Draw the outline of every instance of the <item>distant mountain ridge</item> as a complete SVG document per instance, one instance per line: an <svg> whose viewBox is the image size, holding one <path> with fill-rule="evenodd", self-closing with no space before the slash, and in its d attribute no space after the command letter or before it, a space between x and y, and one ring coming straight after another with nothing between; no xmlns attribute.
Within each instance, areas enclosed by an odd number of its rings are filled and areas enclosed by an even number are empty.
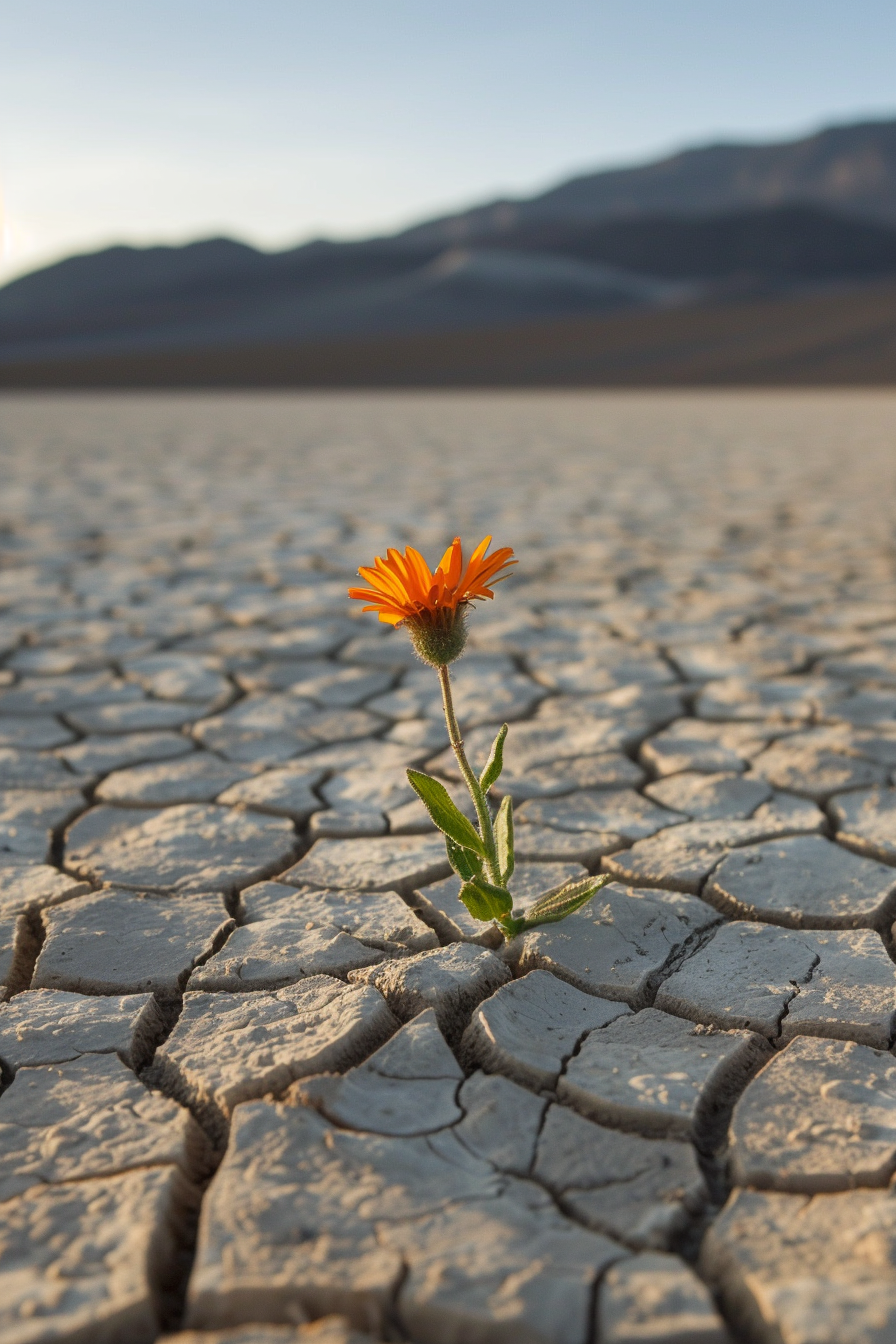
<svg viewBox="0 0 896 1344"><path fill-rule="evenodd" d="M644 309L667 309L886 282L896 277L896 120L828 129L799 141L775 145L720 145L692 149L648 165L581 176L526 201L496 202L416 226L396 235L348 243L320 240L273 255L227 238L205 240L182 247L116 248L70 258L0 288L0 362L6 369L49 361L236 349L487 329Z"/></svg>
<svg viewBox="0 0 896 1344"><path fill-rule="evenodd" d="M401 235L404 239L445 244L494 238L525 225L560 220L593 223L601 220L653 214L713 214L794 204L809 205L860 218L896 225L896 119L830 127L798 140L765 144L717 144L687 149L643 165L580 175L534 197L521 200L503 199L413 226Z"/></svg>
<svg viewBox="0 0 896 1344"><path fill-rule="evenodd" d="M106 252L57 264L55 278L40 272L41 292L35 299L27 276L0 292L0 362L77 354L223 346L275 340L302 340L429 330L453 330L577 313L681 301L691 295L688 287L570 256L499 249L482 250L399 248L387 244L316 244L273 256L247 249L229 251L218 241L193 245L190 268L184 269L184 249L114 250L114 283L105 271Z"/></svg>

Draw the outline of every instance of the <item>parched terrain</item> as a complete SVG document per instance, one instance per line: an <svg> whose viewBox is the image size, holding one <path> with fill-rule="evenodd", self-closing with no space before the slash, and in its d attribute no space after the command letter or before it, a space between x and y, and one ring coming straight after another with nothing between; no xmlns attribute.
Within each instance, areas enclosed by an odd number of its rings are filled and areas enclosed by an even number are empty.
<svg viewBox="0 0 896 1344"><path fill-rule="evenodd" d="M0 1334L1 1344L100 1344L411 1341L418 1344L889 1344L896 1339L896 947L896 393L10 397L0 400ZM441 716L437 681L397 633L352 610L344 592L359 564L408 541L436 558L455 534L514 546L520 566L471 619L471 643L454 680L468 754L480 764L501 721L510 722L505 772L492 794L515 799L518 908L565 878L606 871L613 879L582 912L509 943L465 912L440 839L405 779L408 765L435 772L466 807Z"/></svg>

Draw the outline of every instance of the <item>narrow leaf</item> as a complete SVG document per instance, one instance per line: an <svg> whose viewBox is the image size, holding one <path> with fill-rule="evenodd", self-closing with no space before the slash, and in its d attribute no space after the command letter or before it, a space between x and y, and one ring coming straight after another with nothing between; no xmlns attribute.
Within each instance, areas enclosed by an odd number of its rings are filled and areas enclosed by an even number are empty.
<svg viewBox="0 0 896 1344"><path fill-rule="evenodd" d="M481 875L483 865L479 856L457 844L456 842L446 835L445 839L447 852L449 861L456 874L461 877L463 881L468 881L474 877Z"/></svg>
<svg viewBox="0 0 896 1344"><path fill-rule="evenodd" d="M501 775L503 768L503 749L508 730L508 726L505 722L500 729L493 743L488 760L480 778L480 786L485 794Z"/></svg>
<svg viewBox="0 0 896 1344"><path fill-rule="evenodd" d="M514 857L514 836L512 802L510 795L506 795L503 799L497 814L494 825L494 829L497 848L498 864L503 884L508 883L513 873L515 864Z"/></svg>
<svg viewBox="0 0 896 1344"><path fill-rule="evenodd" d="M484 858L486 853L482 840L472 824L455 805L443 784L435 779L415 770L408 769L407 774L410 783L421 799L435 825L447 836L464 848L472 851Z"/></svg>
<svg viewBox="0 0 896 1344"><path fill-rule="evenodd" d="M465 882L460 889L459 898L474 919L485 922L490 922L495 918L490 899L487 894L480 892L472 882Z"/></svg>
<svg viewBox="0 0 896 1344"><path fill-rule="evenodd" d="M611 874L603 874L596 877L588 877L577 882L567 883L546 893L526 911L525 925L527 929L543 924L560 921L589 902L599 889L612 880Z"/></svg>
<svg viewBox="0 0 896 1344"><path fill-rule="evenodd" d="M492 907L492 918L498 918L511 912L513 903L511 895L505 888L491 884L481 877L477 876L470 880L478 892L488 899Z"/></svg>

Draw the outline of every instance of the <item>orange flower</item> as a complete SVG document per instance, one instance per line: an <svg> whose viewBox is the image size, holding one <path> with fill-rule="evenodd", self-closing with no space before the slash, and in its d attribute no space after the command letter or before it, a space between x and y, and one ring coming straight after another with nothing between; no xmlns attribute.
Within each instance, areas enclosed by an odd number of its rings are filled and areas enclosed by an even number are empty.
<svg viewBox="0 0 896 1344"><path fill-rule="evenodd" d="M405 621L431 620L443 613L454 613L462 606L474 600L493 597L494 593L488 585L496 583L506 576L505 571L518 562L511 559L513 552L508 546L485 558L492 537L487 537L479 544L464 569L460 537L456 538L447 549L433 574L418 550L408 546L403 555L390 547L386 560L376 556L373 567L360 567L359 573L372 587L348 589L350 598L367 601L364 611L378 611L380 621L397 625Z"/></svg>
<svg viewBox="0 0 896 1344"><path fill-rule="evenodd" d="M358 573L372 586L348 589L350 598L365 601L364 611L377 611L380 621L395 625L406 624L418 654L434 667L443 666L460 656L466 642L465 609L470 602L495 596L490 585L499 582L515 562L511 548L505 547L486 557L491 537L486 537L476 549L464 568L461 540L457 537L446 551L433 574L418 550L408 546L403 555L390 547L385 560L377 556L372 567L361 567Z"/></svg>

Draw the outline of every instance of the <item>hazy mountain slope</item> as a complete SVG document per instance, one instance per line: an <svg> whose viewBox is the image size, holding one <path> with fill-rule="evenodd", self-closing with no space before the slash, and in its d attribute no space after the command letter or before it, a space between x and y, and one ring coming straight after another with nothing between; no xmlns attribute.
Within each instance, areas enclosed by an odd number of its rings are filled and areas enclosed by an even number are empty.
<svg viewBox="0 0 896 1344"><path fill-rule="evenodd" d="M252 247L226 238L216 238L178 246L135 247L115 246L90 254L77 255L15 279L0 289L0 315L6 321L42 312L62 311L77 303L89 303L95 306L132 297L162 293L173 287L215 285L225 278L229 281L240 275L256 275L264 260L263 255Z"/></svg>
<svg viewBox="0 0 896 1344"><path fill-rule="evenodd" d="M762 385L896 385L896 283L745 302L644 310L475 330L261 345L188 351L71 358L0 367L0 387L456 387Z"/></svg>
<svg viewBox="0 0 896 1344"><path fill-rule="evenodd" d="M288 256L260 258L249 270L241 263L237 274L220 273L146 289L129 283L117 295L107 286L95 301L50 304L6 315L0 303L0 362L60 357L70 352L96 355L128 350L180 349L384 333L461 329L682 300L692 294L689 288L572 257L500 251L449 251L422 263L420 253L390 254L381 249L347 248L345 253L315 248Z"/></svg>
<svg viewBox="0 0 896 1344"><path fill-rule="evenodd" d="M563 221L524 225L500 237L501 248L517 247L621 267L662 278L711 280L748 276L767 281L797 282L870 277L896 273L896 228L837 215L814 207L792 205L709 216L663 215L613 219L585 225Z"/></svg>
<svg viewBox="0 0 896 1344"><path fill-rule="evenodd" d="M273 255L222 237L180 247L116 248L73 258L20 278L0 290L0 363L9 365L121 354L284 346L345 339L477 330L670 306L793 292L896 277L896 121L835 128L794 143L757 146L716 146L690 150L647 166L583 176L528 201L485 206L387 238L340 243L321 240Z"/></svg>
<svg viewBox="0 0 896 1344"><path fill-rule="evenodd" d="M477 247L440 249L387 240L347 244L318 242L280 254L266 254L225 239L181 248L113 249L92 256L73 258L0 289L0 361L56 357L76 349L83 353L241 345L258 342L462 329L610 311L621 307L665 305L739 292L767 292L800 285L849 281L896 274L896 230L803 206L708 217L646 217L588 225L560 222L526 225Z"/></svg>
<svg viewBox="0 0 896 1344"><path fill-rule="evenodd" d="M530 199L497 201L420 224L401 235L407 240L444 244L495 237L525 225L557 220L587 222L646 214L716 213L808 202L837 212L896 224L896 120L833 127L799 140L772 144L719 144L689 149L647 164L579 176Z"/></svg>
<svg viewBox="0 0 896 1344"><path fill-rule="evenodd" d="M262 305L286 294L305 295L387 281L417 269L441 249L384 242L337 244L321 241L273 255L227 239L214 239L179 247L114 247L93 254L69 258L43 270L22 276L0 290L0 339L21 339L73 331L85 332L158 325L182 319L224 321L236 310Z"/></svg>

